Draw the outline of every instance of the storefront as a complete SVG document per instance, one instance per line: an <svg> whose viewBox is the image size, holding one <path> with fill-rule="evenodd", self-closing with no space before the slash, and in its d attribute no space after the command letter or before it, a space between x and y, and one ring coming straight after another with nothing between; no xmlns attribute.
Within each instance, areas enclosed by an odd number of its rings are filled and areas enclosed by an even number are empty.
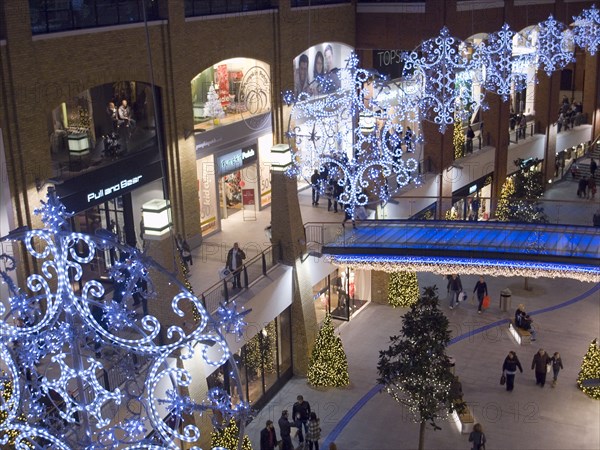
<svg viewBox="0 0 600 450"><path fill-rule="evenodd" d="M448 219L453 220L468 220L473 221L484 220L488 220L490 216L491 200L491 187L492 175L487 175L464 187L458 190L453 193L453 205L449 213Z"/></svg>
<svg viewBox="0 0 600 450"><path fill-rule="evenodd" d="M0 129L0 237L7 235L11 230L15 228L12 201L10 191L9 181L3 143L2 129ZM7 258L0 258L0 269L13 279L13 282L17 282L15 271L6 270L13 265ZM13 250L13 244L9 241L0 241L0 255L6 255L11 258L16 256ZM9 297L8 284L4 282L0 284L0 292L1 298L5 299Z"/></svg>
<svg viewBox="0 0 600 450"><path fill-rule="evenodd" d="M322 323L326 314L331 314L332 318L347 321L370 301L370 271L360 270L356 270L351 267L344 267L342 268L337 268L332 272L313 286L313 299L317 321L317 323Z"/></svg>
<svg viewBox="0 0 600 450"><path fill-rule="evenodd" d="M271 121L269 112L256 122L262 125L257 129L249 128L247 123L243 121L216 128L206 132L196 134L196 151L202 235L206 235L221 229L221 220L227 220L235 216L244 221L254 221L258 211L270 204L271 194L269 154L272 144Z"/></svg>
<svg viewBox="0 0 600 450"><path fill-rule="evenodd" d="M233 356L237 363L244 396L254 407L259 409L271 399L292 376L292 350L291 309L288 308L256 334L238 351ZM207 378L208 388L219 387L224 388L232 397L233 403L237 402L240 396L236 386L230 377L231 363L227 362Z"/></svg>
<svg viewBox="0 0 600 450"><path fill-rule="evenodd" d="M74 231L93 234L99 229L105 229L115 234L122 243L139 248L143 247L142 234L142 205L151 199L164 198L162 160L157 148L137 153L134 166L129 159L95 170L93 176L81 175L67 180L55 186L58 195L68 211L72 211L74 215L71 220ZM100 278L104 277L108 268L114 263L115 255L108 252L98 251L95 260L89 267L94 273L89 275Z"/></svg>

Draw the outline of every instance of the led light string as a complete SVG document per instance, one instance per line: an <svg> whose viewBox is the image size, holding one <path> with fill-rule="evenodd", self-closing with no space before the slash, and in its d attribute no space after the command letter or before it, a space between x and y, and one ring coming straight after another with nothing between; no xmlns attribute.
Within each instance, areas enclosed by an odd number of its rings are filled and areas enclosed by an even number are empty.
<svg viewBox="0 0 600 450"><path fill-rule="evenodd" d="M70 215L51 189L37 214L41 215L46 228L39 230L17 229L2 239L23 242L30 255L41 261L41 273L27 276L27 290L21 290L10 279L8 272L15 269L14 259L7 255L0 255L6 263L0 277L9 287L8 297L0 305L0 361L5 369L4 381L14 387L10 399L0 404L6 418L0 425L0 444L14 438L16 448L99 449L129 448L176 449L184 442L194 443L200 436L200 429L183 417L191 411L212 414L216 425L228 425L216 418L247 420L251 411L249 404L242 399L234 405L229 395L221 390L210 390L205 399L193 399L180 393L192 383L192 374L188 369L172 368L167 360L192 358L197 350L206 365L219 366L228 360L236 367L224 336L230 332L238 336L243 332L247 312L233 304L222 304L215 316L210 315L199 300L166 270L137 249L121 244L109 232L92 236L71 231L69 221ZM135 301L142 298L144 302L169 304L174 317L185 317L189 304L197 316L190 331L175 324L165 327L158 318L135 309ZM94 261L97 251L122 256L108 271L114 287L112 294L98 280L84 280L86 266ZM171 286L179 290L168 303L157 289L156 277L166 278L160 286ZM232 380L242 393L241 385L234 369ZM164 422L165 409L173 422ZM72 286L79 283L81 290L77 293ZM180 432L178 424L185 424ZM155 432L147 438L150 429Z"/></svg>

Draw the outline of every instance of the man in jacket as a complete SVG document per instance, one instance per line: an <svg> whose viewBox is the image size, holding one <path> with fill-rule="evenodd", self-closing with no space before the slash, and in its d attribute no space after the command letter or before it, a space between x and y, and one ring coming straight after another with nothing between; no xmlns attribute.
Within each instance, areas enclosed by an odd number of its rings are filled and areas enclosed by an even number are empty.
<svg viewBox="0 0 600 450"><path fill-rule="evenodd" d="M265 428L261 432L260 450L274 450L277 443L277 438L275 429L272 420L267 420Z"/></svg>
<svg viewBox="0 0 600 450"><path fill-rule="evenodd" d="M551 359L547 353L541 347L538 352L534 356L532 361L531 370L535 369L536 385L540 385L543 389L545 383L548 365L551 364Z"/></svg>
<svg viewBox="0 0 600 450"><path fill-rule="evenodd" d="M278 423L280 430L280 434L283 445L281 450L294 450L291 438L291 426L294 424L288 420L288 410L282 411L282 415L278 421Z"/></svg>
<svg viewBox="0 0 600 450"><path fill-rule="evenodd" d="M306 433L308 429L308 420L310 416L311 411L310 404L304 400L302 395L297 395L297 402L293 406L292 415L298 429L298 433L299 443L302 445L304 441L303 430L303 426Z"/></svg>
<svg viewBox="0 0 600 450"><path fill-rule="evenodd" d="M240 280L243 261L246 257L245 253L239 247L237 241L229 251L227 257L226 263L226 267L230 270L233 275L233 288L241 288L241 280Z"/></svg>
<svg viewBox="0 0 600 450"><path fill-rule="evenodd" d="M452 274L448 281L448 285L447 287L448 293L450 297L450 301L449 305L450 309L453 309L455 305L458 306L458 299L459 295L462 290L462 285L460 277L456 274Z"/></svg>

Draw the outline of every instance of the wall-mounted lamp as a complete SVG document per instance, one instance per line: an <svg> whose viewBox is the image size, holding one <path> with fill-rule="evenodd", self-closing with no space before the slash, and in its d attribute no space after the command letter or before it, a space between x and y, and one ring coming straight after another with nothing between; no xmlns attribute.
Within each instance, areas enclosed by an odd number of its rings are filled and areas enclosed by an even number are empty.
<svg viewBox="0 0 600 450"><path fill-rule="evenodd" d="M171 226L171 213L169 201L164 199L155 199L147 202L142 205L142 212L144 225L144 229L143 231L145 239L162 239L168 234Z"/></svg>
<svg viewBox="0 0 600 450"><path fill-rule="evenodd" d="M285 172L292 165L291 150L289 144L277 144L271 147L271 170L278 172Z"/></svg>
<svg viewBox="0 0 600 450"><path fill-rule="evenodd" d="M73 133L68 136L68 143L69 151L71 156L78 156L80 157L89 154L90 147L88 138L87 133Z"/></svg>

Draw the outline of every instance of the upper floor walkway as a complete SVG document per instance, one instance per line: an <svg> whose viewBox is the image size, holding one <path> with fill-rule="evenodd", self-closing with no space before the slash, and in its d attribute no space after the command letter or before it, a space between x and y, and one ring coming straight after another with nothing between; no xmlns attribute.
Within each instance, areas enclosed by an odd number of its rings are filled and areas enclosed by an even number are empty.
<svg viewBox="0 0 600 450"><path fill-rule="evenodd" d="M594 227L550 224L535 224L494 222L434 221L370 220L358 224L356 228L352 228L348 222L345 226L335 223L307 224L307 242L319 245L321 254L329 257L336 263L390 271L397 270L430 271L442 273L468 273L475 274L565 277L579 279L583 281L600 281L600 230Z"/></svg>

